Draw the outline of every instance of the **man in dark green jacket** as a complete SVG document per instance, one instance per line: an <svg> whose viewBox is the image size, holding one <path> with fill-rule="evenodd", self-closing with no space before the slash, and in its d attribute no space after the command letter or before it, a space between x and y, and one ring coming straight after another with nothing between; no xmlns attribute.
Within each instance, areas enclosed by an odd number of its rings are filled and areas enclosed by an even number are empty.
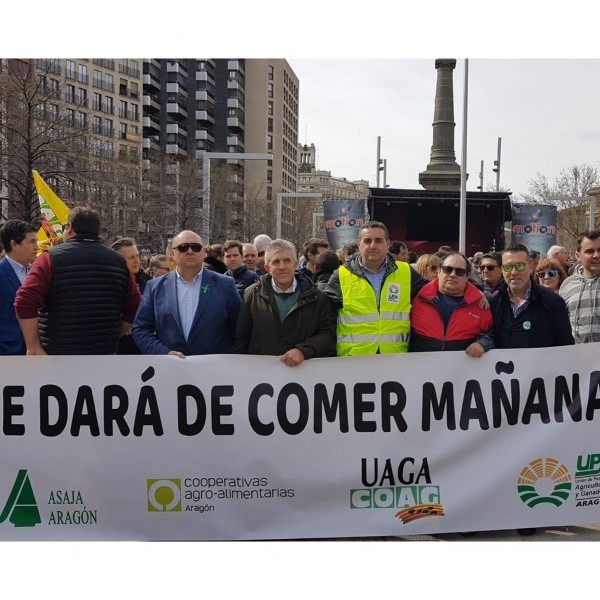
<svg viewBox="0 0 600 600"><path fill-rule="evenodd" d="M288 366L298 366L306 359L336 355L336 316L327 297L306 277L296 272L298 261L295 247L291 242L284 240L274 240L268 246L265 256L265 263L268 273L246 290L238 321L233 352L246 354L275 355Z"/></svg>

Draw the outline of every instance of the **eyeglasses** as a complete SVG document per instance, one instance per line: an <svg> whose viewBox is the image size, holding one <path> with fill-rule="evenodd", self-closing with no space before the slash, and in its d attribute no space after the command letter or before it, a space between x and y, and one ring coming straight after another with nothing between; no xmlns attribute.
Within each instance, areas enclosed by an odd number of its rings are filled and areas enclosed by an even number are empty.
<svg viewBox="0 0 600 600"><path fill-rule="evenodd" d="M545 271L541 271L537 272L537 276L542 279L546 277L547 276L551 278L557 277L558 271L556 270L550 269L552 270Z"/></svg>
<svg viewBox="0 0 600 600"><path fill-rule="evenodd" d="M503 264L502 267L503 271L509 273L513 270L513 268L518 272L522 272L526 269L527 265L528 264L521 262L517 262L519 263L511 264Z"/></svg>
<svg viewBox="0 0 600 600"><path fill-rule="evenodd" d="M203 245L199 243L182 243L172 249L178 250L181 253L186 253L190 248L194 253L198 253L203 249Z"/></svg>
<svg viewBox="0 0 600 600"><path fill-rule="evenodd" d="M447 275L449 275L453 273L451 272L455 272L458 277L462 277L466 275L467 274L467 270L463 268L457 268L449 266L442 266L441 268L443 272Z"/></svg>
<svg viewBox="0 0 600 600"><path fill-rule="evenodd" d="M495 265L481 265L479 268L480 271L493 271L499 267Z"/></svg>

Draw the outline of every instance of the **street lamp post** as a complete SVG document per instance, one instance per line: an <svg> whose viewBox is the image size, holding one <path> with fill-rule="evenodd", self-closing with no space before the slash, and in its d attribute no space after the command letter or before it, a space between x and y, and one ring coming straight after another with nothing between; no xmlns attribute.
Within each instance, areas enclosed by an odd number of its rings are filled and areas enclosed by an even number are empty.
<svg viewBox="0 0 600 600"><path fill-rule="evenodd" d="M269 153L241 153L219 152L203 152L203 185L204 189L203 200L203 206L205 213L205 217L203 220L202 237L204 244L209 244L210 238L211 205L210 198L210 159L223 160L273 160L273 155Z"/></svg>
<svg viewBox="0 0 600 600"><path fill-rule="evenodd" d="M282 232L282 199L291 197L298 198L321 198L323 194L319 193L277 193L276 220L276 237L281 240Z"/></svg>

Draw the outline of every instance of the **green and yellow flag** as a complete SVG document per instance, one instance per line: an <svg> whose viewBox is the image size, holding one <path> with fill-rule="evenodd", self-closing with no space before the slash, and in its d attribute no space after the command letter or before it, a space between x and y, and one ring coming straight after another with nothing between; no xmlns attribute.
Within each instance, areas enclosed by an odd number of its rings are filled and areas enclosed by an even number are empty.
<svg viewBox="0 0 600 600"><path fill-rule="evenodd" d="M62 239L64 228L68 221L69 209L55 193L46 183L37 171L33 170L32 173L40 204L40 208L42 219L42 225L37 233L39 250L40 252L48 249L57 242Z"/></svg>

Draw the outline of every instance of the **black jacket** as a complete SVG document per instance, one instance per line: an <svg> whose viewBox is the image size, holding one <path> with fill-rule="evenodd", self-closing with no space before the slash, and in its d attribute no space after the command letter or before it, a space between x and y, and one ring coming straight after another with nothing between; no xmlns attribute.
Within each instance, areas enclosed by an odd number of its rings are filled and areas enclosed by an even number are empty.
<svg viewBox="0 0 600 600"><path fill-rule="evenodd" d="M297 274L296 278L300 296L282 323L279 314L272 286L272 276L266 275L246 290L238 321L233 351L235 353L279 356L293 348L299 348L306 358L336 356L336 316L326 296L313 285L307 278Z"/></svg>
<svg viewBox="0 0 600 600"><path fill-rule="evenodd" d="M507 284L502 281L498 290L494 293L490 302L494 326L495 348L529 348L550 347L574 344L567 308L563 299L557 294L533 282L529 303L526 309L515 318L510 303Z"/></svg>
<svg viewBox="0 0 600 600"><path fill-rule="evenodd" d="M225 272L225 275L233 277L236 288L242 299L243 299L245 290L254 283L258 281L259 277L255 272L249 270L245 264L234 271L230 269Z"/></svg>

